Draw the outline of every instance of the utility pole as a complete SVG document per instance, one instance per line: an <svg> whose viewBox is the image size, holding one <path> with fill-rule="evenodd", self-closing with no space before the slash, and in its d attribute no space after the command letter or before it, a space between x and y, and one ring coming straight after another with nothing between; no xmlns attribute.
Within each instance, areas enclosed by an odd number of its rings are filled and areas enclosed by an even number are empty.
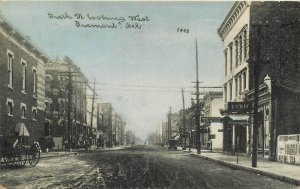
<svg viewBox="0 0 300 189"><path fill-rule="evenodd" d="M182 118L183 130L184 144L184 150L186 147L186 132L185 117L185 105L184 92L182 88L182 93L183 107Z"/></svg>
<svg viewBox="0 0 300 189"><path fill-rule="evenodd" d="M267 26L267 22L266 24L259 23L257 24L252 23L252 27L256 27L257 31L257 38L256 55L256 59L254 63L254 72L253 70L254 78L254 92L253 120L253 137L252 150L253 148L252 155L252 167L257 167L257 150L258 136L259 116L258 111L259 91L259 79L260 71L261 51L261 28Z"/></svg>
<svg viewBox="0 0 300 189"><path fill-rule="evenodd" d="M93 90L92 103L91 118L91 123L90 127L91 127L90 137L92 137L93 129L93 118L94 110L95 106L94 108L95 93L95 86L96 80L95 78L93 85L94 83Z"/></svg>
<svg viewBox="0 0 300 189"><path fill-rule="evenodd" d="M72 96L71 92L72 88L72 78L70 65L68 62L68 88L67 86L68 90L68 141L69 151L71 151L72 147L72 128L71 117L72 101Z"/></svg>
<svg viewBox="0 0 300 189"><path fill-rule="evenodd" d="M169 140L171 139L171 106L168 114L168 142L169 144Z"/></svg>
<svg viewBox="0 0 300 189"><path fill-rule="evenodd" d="M201 154L201 147L200 130L200 111L199 88L199 84L198 67L198 55L197 38L196 41L196 113L195 111L196 119L196 142L197 154Z"/></svg>

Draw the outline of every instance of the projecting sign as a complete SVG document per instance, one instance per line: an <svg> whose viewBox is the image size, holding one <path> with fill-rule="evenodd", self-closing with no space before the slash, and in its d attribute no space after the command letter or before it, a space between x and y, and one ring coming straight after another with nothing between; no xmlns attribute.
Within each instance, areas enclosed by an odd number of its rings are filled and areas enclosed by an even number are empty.
<svg viewBox="0 0 300 189"><path fill-rule="evenodd" d="M209 123L214 122L222 122L220 117L201 117L201 122Z"/></svg>
<svg viewBox="0 0 300 189"><path fill-rule="evenodd" d="M300 134L296 134L294 135L279 135L278 138L277 154L277 158L278 162L280 162L292 164L299 164L300 166Z"/></svg>

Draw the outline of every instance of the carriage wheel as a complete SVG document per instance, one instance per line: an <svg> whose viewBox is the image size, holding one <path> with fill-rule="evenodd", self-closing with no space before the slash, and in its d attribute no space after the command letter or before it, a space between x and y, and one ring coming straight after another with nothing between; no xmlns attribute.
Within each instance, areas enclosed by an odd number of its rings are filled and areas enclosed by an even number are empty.
<svg viewBox="0 0 300 189"><path fill-rule="evenodd" d="M6 166L10 166L9 167L14 165L15 164L15 160L14 157L9 155L10 156L5 156L3 157L4 163Z"/></svg>
<svg viewBox="0 0 300 189"><path fill-rule="evenodd" d="M15 154L15 159L14 163L15 165L20 167L25 165L27 160L27 156L25 148L21 146L19 146L16 151Z"/></svg>
<svg viewBox="0 0 300 189"><path fill-rule="evenodd" d="M31 148L31 152L28 154L28 158L30 166L34 167L35 166L38 164L40 157L40 151L35 147L33 148Z"/></svg>

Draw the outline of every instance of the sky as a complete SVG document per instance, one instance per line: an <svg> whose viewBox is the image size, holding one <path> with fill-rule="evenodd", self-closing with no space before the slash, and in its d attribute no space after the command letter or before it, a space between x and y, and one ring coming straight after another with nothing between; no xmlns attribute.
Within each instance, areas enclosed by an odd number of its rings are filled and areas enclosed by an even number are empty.
<svg viewBox="0 0 300 189"><path fill-rule="evenodd" d="M196 53L195 46L197 39L199 70L199 81L203 82L199 86L222 86L223 80L223 51L222 42L216 31L235 2L106 2L93 1L89 2L77 1L6 2L1 0L0 5L1 15L24 36L29 36L32 43L51 59L60 58L67 56L76 64L91 82L96 81L96 91L100 102L111 102L115 112L121 115L123 120L127 123L126 127L134 131L137 136L145 140L149 134L157 131L162 122L165 120L171 106L172 112L178 112L182 107L182 98L181 89L185 89L184 95L186 107L190 106L192 94L195 89L192 82L196 80Z"/></svg>

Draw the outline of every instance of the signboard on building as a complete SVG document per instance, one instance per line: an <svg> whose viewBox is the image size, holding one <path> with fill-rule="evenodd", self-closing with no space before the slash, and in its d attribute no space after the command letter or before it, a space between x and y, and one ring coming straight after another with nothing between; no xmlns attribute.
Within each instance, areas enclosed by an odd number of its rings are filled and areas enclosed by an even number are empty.
<svg viewBox="0 0 300 189"><path fill-rule="evenodd" d="M278 138L277 154L277 158L278 162L293 164L299 164L300 166L300 134L296 134L292 135L279 135Z"/></svg>
<svg viewBox="0 0 300 189"><path fill-rule="evenodd" d="M230 114L232 113L243 114L249 113L250 109L251 111L251 106L249 102L228 102L227 107L227 113Z"/></svg>
<svg viewBox="0 0 300 189"><path fill-rule="evenodd" d="M220 117L201 117L201 122L207 123L216 122L222 122Z"/></svg>

